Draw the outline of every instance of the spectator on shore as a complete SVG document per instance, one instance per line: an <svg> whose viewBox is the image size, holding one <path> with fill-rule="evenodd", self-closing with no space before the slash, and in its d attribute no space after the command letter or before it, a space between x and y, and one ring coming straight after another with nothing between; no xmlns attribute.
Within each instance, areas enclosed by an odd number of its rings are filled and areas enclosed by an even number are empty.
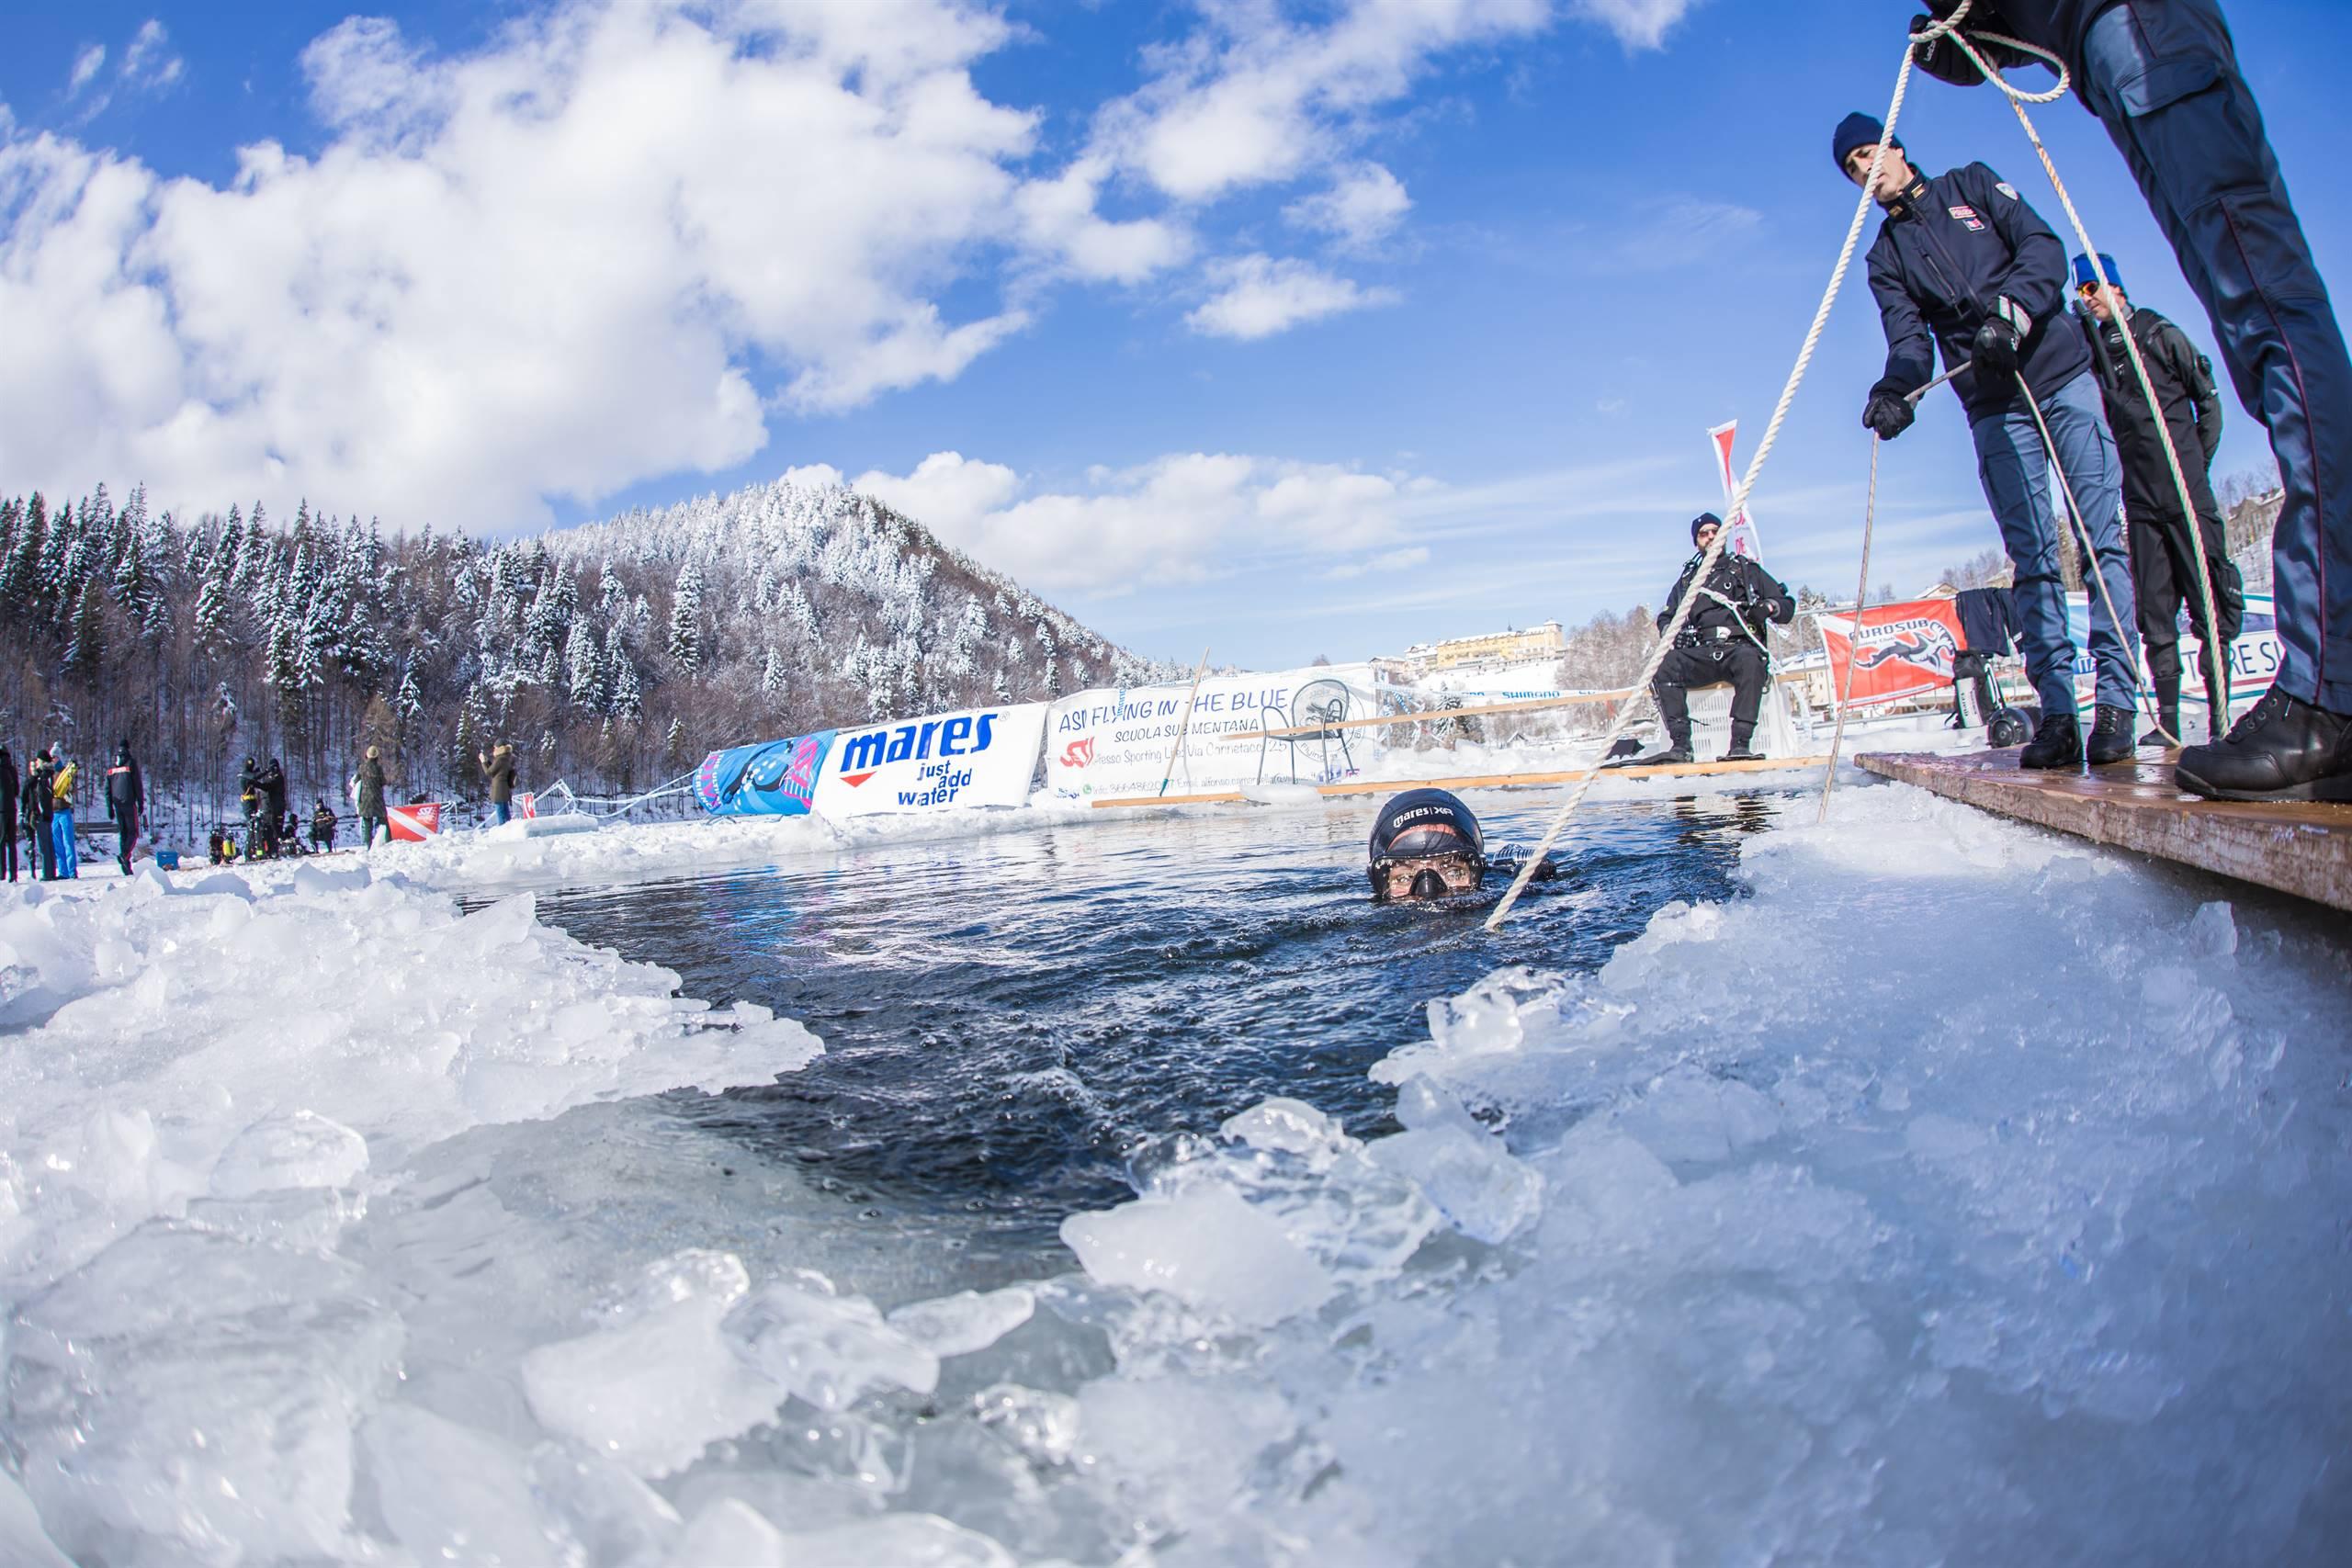
<svg viewBox="0 0 2352 1568"><path fill-rule="evenodd" d="M368 748L355 777L356 810L363 850L371 850L379 828L389 843L390 837L386 804L386 777L379 748L372 745Z"/></svg>
<svg viewBox="0 0 2352 1568"><path fill-rule="evenodd" d="M26 833L31 843L27 874L31 872L30 861L38 859L40 881L55 881L57 874L55 841L51 829L54 806L54 767L49 750L43 749L33 755L28 765L20 796Z"/></svg>
<svg viewBox="0 0 2352 1568"><path fill-rule="evenodd" d="M130 874L131 860L146 803L142 775L127 738L119 740L117 754L107 774L107 793L109 816L118 828L118 863L124 875Z"/></svg>
<svg viewBox="0 0 2352 1568"><path fill-rule="evenodd" d="M478 759L489 785L491 802L496 825L503 825L511 818L511 802L515 782L516 765L511 744L501 741L487 757L478 753Z"/></svg>
<svg viewBox="0 0 2352 1568"><path fill-rule="evenodd" d="M235 853L235 840L217 823L209 833L208 846L210 864L226 865L233 861Z"/></svg>
<svg viewBox="0 0 2352 1568"><path fill-rule="evenodd" d="M322 797L315 797L314 810L311 818L311 840L315 852L321 853L329 852L333 848L338 818Z"/></svg>
<svg viewBox="0 0 2352 1568"><path fill-rule="evenodd" d="M239 778L239 799L244 819L244 850L248 859L259 854L263 842L261 821L265 802L261 781L261 771L255 758L249 754L243 760Z"/></svg>
<svg viewBox="0 0 2352 1568"><path fill-rule="evenodd" d="M17 848L18 811L17 793L22 786L22 781L13 757L5 743L0 743L0 869L4 869L6 880L12 883L18 879L20 857Z"/></svg>
<svg viewBox="0 0 2352 1568"><path fill-rule="evenodd" d="M264 806L267 819L266 848L270 854L277 854L285 842L288 799L288 785L281 761L273 756L262 771L259 781L264 795Z"/></svg>
<svg viewBox="0 0 2352 1568"><path fill-rule="evenodd" d="M57 754L52 794L53 800L51 829L57 862L57 879L78 879L78 849L75 839L75 823L73 807L73 792L78 781L78 765L62 754Z"/></svg>

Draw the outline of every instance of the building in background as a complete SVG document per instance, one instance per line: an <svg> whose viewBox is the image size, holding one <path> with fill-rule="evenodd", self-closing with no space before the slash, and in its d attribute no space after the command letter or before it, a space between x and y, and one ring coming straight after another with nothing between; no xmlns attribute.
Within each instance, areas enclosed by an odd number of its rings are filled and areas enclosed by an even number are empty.
<svg viewBox="0 0 2352 1568"><path fill-rule="evenodd" d="M1561 623L1553 619L1526 629L1508 628L1502 632L1409 646L1401 655L1379 661L1394 668L1409 669L1414 678L1447 671L1498 669L1510 664L1557 660L1566 647Z"/></svg>

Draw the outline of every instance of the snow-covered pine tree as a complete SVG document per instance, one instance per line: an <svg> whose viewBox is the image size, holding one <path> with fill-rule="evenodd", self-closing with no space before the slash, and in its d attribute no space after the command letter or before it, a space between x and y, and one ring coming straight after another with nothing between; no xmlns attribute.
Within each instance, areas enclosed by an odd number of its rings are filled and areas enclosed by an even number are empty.
<svg viewBox="0 0 2352 1568"><path fill-rule="evenodd" d="M699 566L689 560L681 570L674 587L665 649L672 660L690 677L700 669L702 659L700 615L703 578Z"/></svg>

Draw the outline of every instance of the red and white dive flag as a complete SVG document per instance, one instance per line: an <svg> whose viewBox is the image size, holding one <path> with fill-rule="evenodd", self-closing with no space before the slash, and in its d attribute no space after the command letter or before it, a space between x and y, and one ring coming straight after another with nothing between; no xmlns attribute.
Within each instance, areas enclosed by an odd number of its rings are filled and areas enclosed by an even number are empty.
<svg viewBox="0 0 2352 1568"><path fill-rule="evenodd" d="M1708 433L1717 457L1727 513L1737 490L1731 456L1737 424L1736 420L1711 429ZM1760 536L1750 513L1744 508L1727 519L1729 536L1725 548L1761 564Z"/></svg>

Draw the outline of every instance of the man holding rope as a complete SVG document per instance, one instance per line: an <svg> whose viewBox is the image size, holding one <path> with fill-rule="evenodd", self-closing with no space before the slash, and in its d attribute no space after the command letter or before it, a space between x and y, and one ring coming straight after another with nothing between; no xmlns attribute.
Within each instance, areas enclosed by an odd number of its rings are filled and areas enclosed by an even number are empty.
<svg viewBox="0 0 2352 1568"><path fill-rule="evenodd" d="M1976 35L2003 34L2064 60L2087 108L2099 118L2124 156L2210 320L2240 400L2268 429L2286 495L2273 536L2274 589L2282 665L2273 687L2219 743L2186 748L2175 770L2181 787L2220 798L2352 800L2352 362L2216 0L1975 0L1960 26L1995 70L2030 62L2030 56ZM1951 38L1939 36L1915 48L1919 68L1959 85L1980 84L1984 74ZM1952 17L1960 0L1934 0L1938 17Z"/></svg>
<svg viewBox="0 0 2352 1568"><path fill-rule="evenodd" d="M1849 178L1860 183L1885 143L1874 197L1887 214L1867 259L1889 346L1884 373L1867 397L1862 423L1890 441L1915 420L1914 394L1932 382L1938 348L1968 413L1984 489L2015 570L2014 593L2030 679L2041 699L2042 716L2018 765L2046 771L2132 757L2137 669L2129 640L2134 604L2120 517L2120 471L2082 334L2063 318L2068 256L2050 226L1994 171L1979 162L1930 178L1917 171L1876 118L1856 112L1836 129L1832 158ZM2090 540L2089 651L2096 669L2096 714L2087 742L2079 728L2065 593L2060 571L2059 529L2067 525L2053 502L2049 475L2053 459Z"/></svg>

